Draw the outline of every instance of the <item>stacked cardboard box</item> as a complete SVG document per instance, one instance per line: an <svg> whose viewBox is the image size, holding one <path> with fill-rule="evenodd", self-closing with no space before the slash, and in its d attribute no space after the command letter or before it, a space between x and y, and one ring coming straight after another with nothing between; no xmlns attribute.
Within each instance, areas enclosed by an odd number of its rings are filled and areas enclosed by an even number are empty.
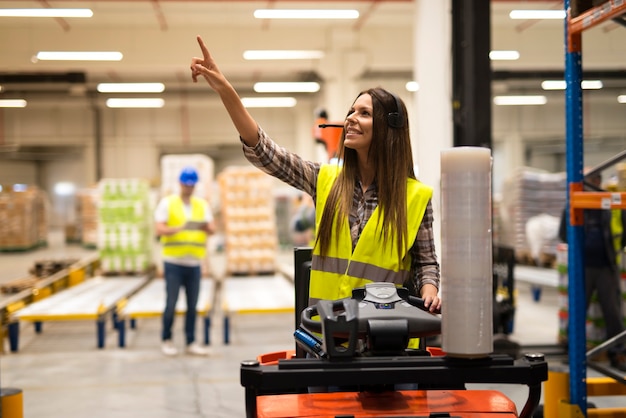
<svg viewBox="0 0 626 418"><path fill-rule="evenodd" d="M45 193L35 186L16 185L7 187L3 187L0 193L0 251L22 251L34 249L47 243L47 213L49 204Z"/></svg>
<svg viewBox="0 0 626 418"><path fill-rule="evenodd" d="M149 202L149 183L142 179L102 179L98 185L99 196L98 211L98 223L97 246L100 256L100 262L103 274L144 274L153 266L152 257L153 217Z"/></svg>
<svg viewBox="0 0 626 418"><path fill-rule="evenodd" d="M272 178L266 174L253 167L227 167L219 176L222 221L225 235L226 265L226 275L245 275L271 273L276 272L276 263L278 248L278 241L272 187Z"/></svg>
<svg viewBox="0 0 626 418"><path fill-rule="evenodd" d="M82 245L88 248L96 248L98 235L98 206L99 192L97 187L93 187L83 189L77 192L76 197L77 223L77 230L76 232L78 240Z"/></svg>

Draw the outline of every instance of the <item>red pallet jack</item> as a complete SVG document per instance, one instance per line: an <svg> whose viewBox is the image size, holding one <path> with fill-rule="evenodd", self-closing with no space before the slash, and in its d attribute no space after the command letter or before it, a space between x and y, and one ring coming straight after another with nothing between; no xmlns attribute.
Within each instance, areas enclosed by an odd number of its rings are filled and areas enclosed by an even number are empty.
<svg viewBox="0 0 626 418"><path fill-rule="evenodd" d="M240 381L245 390L246 417L270 418L287 417L478 417L486 416L518 417L516 404L501 392L493 390L467 390L464 385L471 383L519 384L528 386L528 398L519 417L530 417L538 406L541 395L541 383L548 378L548 366L542 354L528 354L518 360L506 354L494 354L481 358L470 359L451 357L436 348L405 349L410 338L422 338L440 333L441 324L439 316L424 312L422 299L409 296L407 290L379 282L353 291L352 297L335 301L319 301L317 305L303 309L295 332L296 350L261 355L255 360L241 362ZM296 278L296 292L302 288ZM296 295L296 308L302 298ZM331 389L323 393L319 388Z"/></svg>

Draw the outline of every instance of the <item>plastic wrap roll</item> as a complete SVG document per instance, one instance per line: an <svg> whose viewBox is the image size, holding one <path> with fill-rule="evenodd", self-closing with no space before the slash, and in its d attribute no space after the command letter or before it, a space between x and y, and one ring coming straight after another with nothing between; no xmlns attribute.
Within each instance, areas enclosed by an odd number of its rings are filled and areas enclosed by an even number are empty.
<svg viewBox="0 0 626 418"><path fill-rule="evenodd" d="M456 147L441 151L441 197L442 201L441 222L442 254L441 261L442 283L442 348L450 356L457 357L476 358L486 356L493 352L492 242L491 199L491 149L479 147Z"/></svg>

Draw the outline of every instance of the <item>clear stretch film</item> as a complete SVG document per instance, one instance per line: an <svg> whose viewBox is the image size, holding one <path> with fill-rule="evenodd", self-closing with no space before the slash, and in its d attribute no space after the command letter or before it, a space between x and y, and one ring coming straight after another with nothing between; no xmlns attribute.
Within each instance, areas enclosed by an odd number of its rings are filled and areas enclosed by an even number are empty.
<svg viewBox="0 0 626 418"><path fill-rule="evenodd" d="M456 357L475 358L487 356L493 351L492 245L491 198L491 149L480 147L456 147L441 151L441 234L442 250L441 265L442 287L442 349L450 356Z"/></svg>

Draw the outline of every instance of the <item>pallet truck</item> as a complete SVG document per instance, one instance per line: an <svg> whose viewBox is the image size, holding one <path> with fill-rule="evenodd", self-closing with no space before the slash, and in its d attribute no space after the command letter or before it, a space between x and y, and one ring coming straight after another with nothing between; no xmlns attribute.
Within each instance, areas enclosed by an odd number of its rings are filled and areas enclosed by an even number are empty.
<svg viewBox="0 0 626 418"><path fill-rule="evenodd" d="M541 399L541 384L548 378L548 366L542 353L530 353L517 360L506 354L494 354L479 358L450 357L439 349L420 346L416 349L406 349L409 339L431 336L441 331L440 317L424 311L421 299L409 296L408 290L383 283L372 284L353 291L352 297L335 301L320 301L315 305L299 310L297 305L303 301L302 283L298 283L298 273L306 270L306 264L296 264L296 350L264 354L241 363L240 381L245 390L246 416L250 418L323 417L480 417L497 415L501 417L531 417ZM467 383L494 383L527 385L528 400L518 416L515 403L497 390L466 390ZM305 282L308 291L308 278Z"/></svg>

